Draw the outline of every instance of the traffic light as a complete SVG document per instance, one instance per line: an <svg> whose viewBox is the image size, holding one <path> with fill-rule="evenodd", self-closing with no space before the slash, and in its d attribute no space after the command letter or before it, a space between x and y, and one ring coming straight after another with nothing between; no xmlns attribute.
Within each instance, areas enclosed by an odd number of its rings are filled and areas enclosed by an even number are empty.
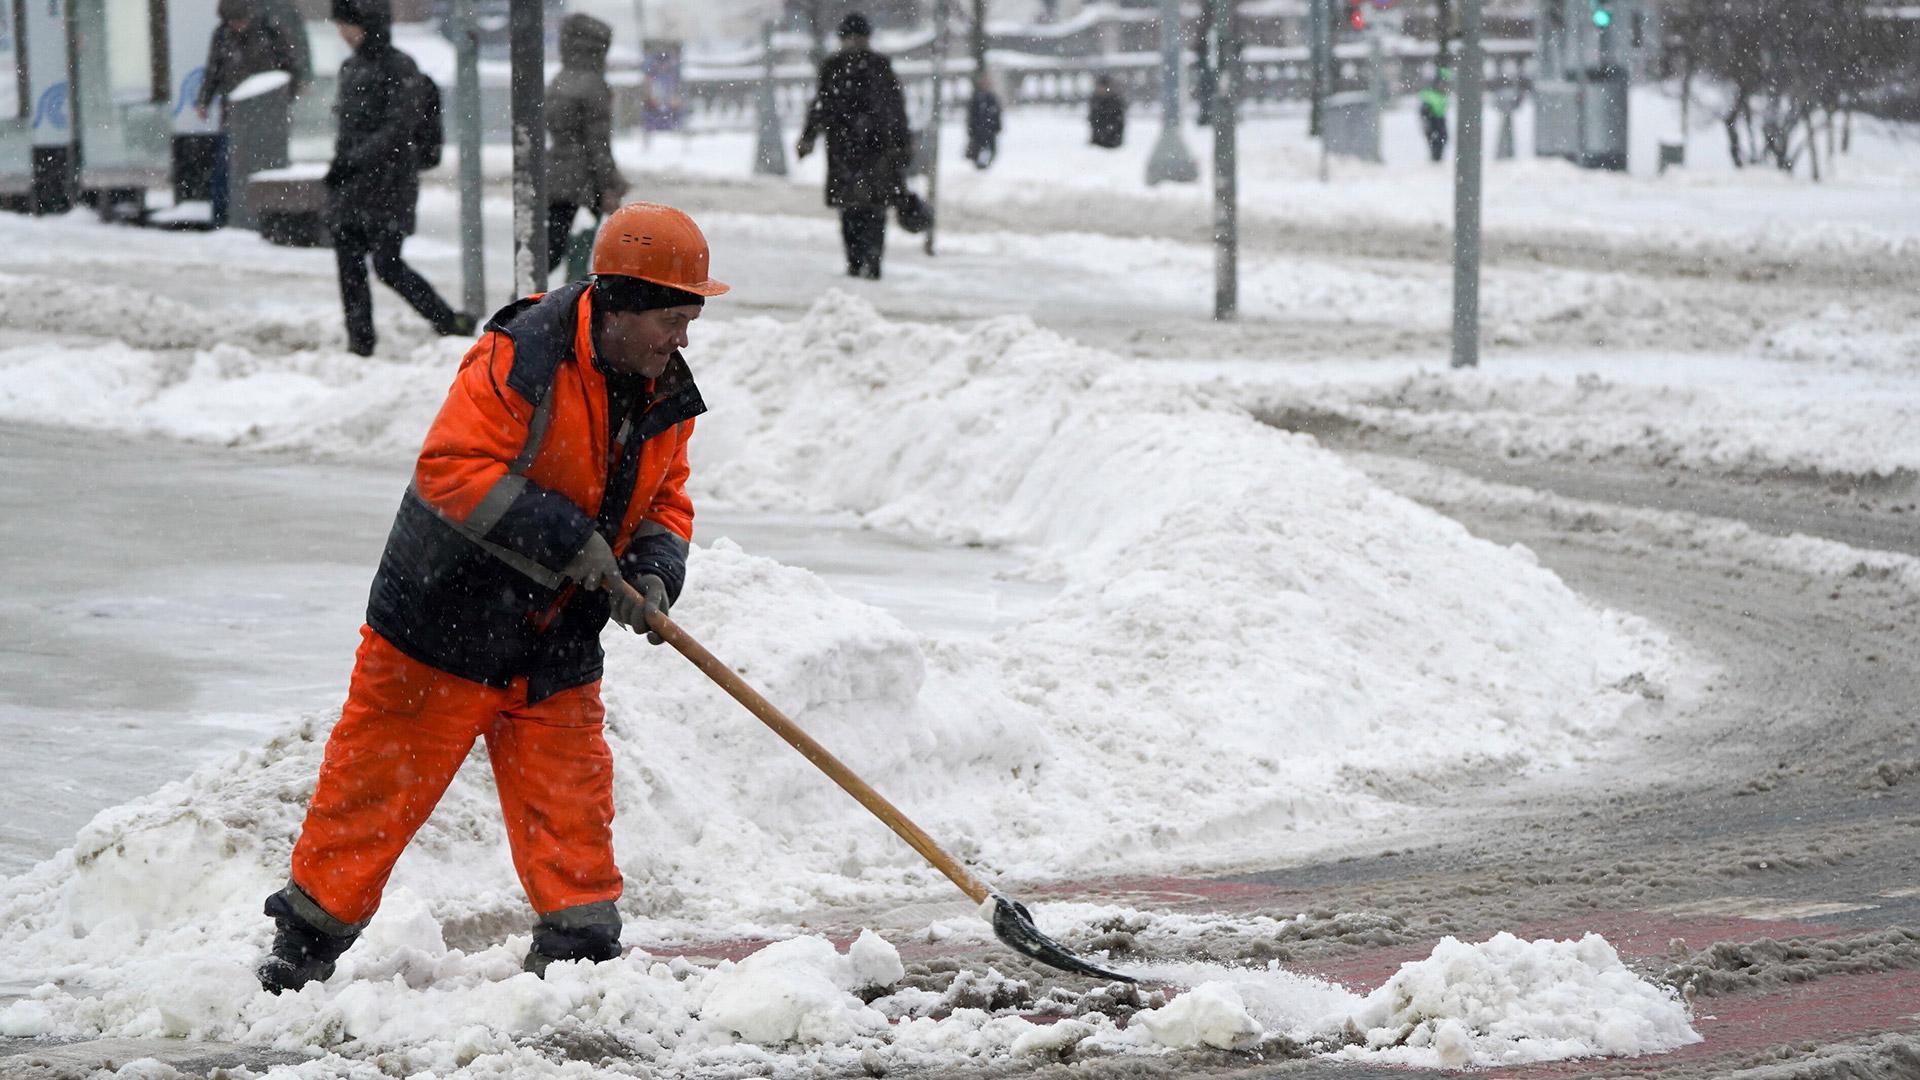
<svg viewBox="0 0 1920 1080"><path fill-rule="evenodd" d="M1365 0L1347 0L1349 25L1356 31L1364 31L1367 25Z"/></svg>
<svg viewBox="0 0 1920 1080"><path fill-rule="evenodd" d="M1592 21L1596 27L1605 30L1613 24L1613 13L1611 9L1612 0L1590 0Z"/></svg>

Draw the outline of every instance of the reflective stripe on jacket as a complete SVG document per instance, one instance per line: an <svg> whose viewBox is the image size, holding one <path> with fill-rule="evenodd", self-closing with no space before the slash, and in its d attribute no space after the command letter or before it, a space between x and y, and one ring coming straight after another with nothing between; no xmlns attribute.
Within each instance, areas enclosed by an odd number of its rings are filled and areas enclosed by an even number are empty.
<svg viewBox="0 0 1920 1080"><path fill-rule="evenodd" d="M704 404L680 355L625 416L609 416L608 383L591 359L591 294L583 281L502 308L467 354L425 441L373 583L367 622L404 653L446 672L496 687L527 675L531 700L600 678L603 656L598 637L610 614L606 593L578 591L559 574L596 527L606 536L629 579L656 573L676 599L683 583L694 512L686 491L688 439Z"/></svg>

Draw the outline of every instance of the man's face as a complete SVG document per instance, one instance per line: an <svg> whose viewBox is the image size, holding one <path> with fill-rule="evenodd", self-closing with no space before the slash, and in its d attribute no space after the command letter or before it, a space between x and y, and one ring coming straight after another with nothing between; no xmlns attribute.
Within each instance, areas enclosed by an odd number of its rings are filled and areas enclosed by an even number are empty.
<svg viewBox="0 0 1920 1080"><path fill-rule="evenodd" d="M350 48L357 50L365 37L365 31L357 25L337 21L336 25L342 38Z"/></svg>
<svg viewBox="0 0 1920 1080"><path fill-rule="evenodd" d="M250 17L243 16L227 20L229 26L237 33L244 33L250 28L252 21Z"/></svg>
<svg viewBox="0 0 1920 1080"><path fill-rule="evenodd" d="M688 327L702 312L701 305L684 305L641 312L605 312L601 320L601 332L596 344L602 362L617 371L656 379L664 372L676 350L689 346Z"/></svg>

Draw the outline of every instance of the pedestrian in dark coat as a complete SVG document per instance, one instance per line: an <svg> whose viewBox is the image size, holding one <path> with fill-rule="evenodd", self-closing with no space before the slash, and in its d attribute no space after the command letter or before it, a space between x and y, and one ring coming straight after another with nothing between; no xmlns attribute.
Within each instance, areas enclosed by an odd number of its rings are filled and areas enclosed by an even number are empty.
<svg viewBox="0 0 1920 1080"><path fill-rule="evenodd" d="M259 0L220 0L217 11L221 21L211 38L205 70L195 101L196 114L206 120L216 100L222 105L211 186L213 225L223 228L227 223L230 153L227 131L227 97L251 76L273 71L285 71L289 76L289 93L298 94L305 78L304 51L296 46L282 23L270 17Z"/></svg>
<svg viewBox="0 0 1920 1080"><path fill-rule="evenodd" d="M1107 148L1118 148L1123 144L1126 119L1127 102L1110 75L1103 74L1097 78L1089 103L1089 119L1092 145Z"/></svg>
<svg viewBox="0 0 1920 1080"><path fill-rule="evenodd" d="M837 29L843 46L820 65L818 89L796 152L801 159L809 155L822 132L827 137L828 161L825 195L827 204L841 210L843 241L850 275L879 279L884 248L887 207L904 188L904 172L909 154L910 136L903 91L888 59L870 50L871 22L863 15L856 13L846 15Z"/></svg>
<svg viewBox="0 0 1920 1080"><path fill-rule="evenodd" d="M299 53L281 25L267 15L260 0L219 0L218 13L221 21L211 37L205 71L195 102L196 111L204 120L215 100L224 101L228 94L253 75L275 70L286 71L291 79L291 91L299 93L303 76Z"/></svg>
<svg viewBox="0 0 1920 1080"><path fill-rule="evenodd" d="M611 148L611 91L606 79L606 63L613 29L606 23L585 13L573 13L562 20L558 36L562 68L548 87L544 110L551 142L546 167L549 220L548 248L549 270L557 268L565 257L570 230L578 210L585 206L598 218L617 209L628 186L615 164Z"/></svg>
<svg viewBox="0 0 1920 1080"><path fill-rule="evenodd" d="M968 142L964 156L981 170L987 169L997 155L997 137L1002 128L1002 106L989 77L984 71L976 76L973 95L969 103L967 119Z"/></svg>
<svg viewBox="0 0 1920 1080"><path fill-rule="evenodd" d="M375 340L366 264L371 256L374 274L402 297L442 335L470 334L475 320L452 310L427 281L401 259L401 245L415 227L419 163L415 135L428 89L414 60L391 45L391 15L387 0L333 0L332 18L353 53L342 64L338 77L336 154L326 175L329 226L332 231L350 351L370 356Z"/></svg>

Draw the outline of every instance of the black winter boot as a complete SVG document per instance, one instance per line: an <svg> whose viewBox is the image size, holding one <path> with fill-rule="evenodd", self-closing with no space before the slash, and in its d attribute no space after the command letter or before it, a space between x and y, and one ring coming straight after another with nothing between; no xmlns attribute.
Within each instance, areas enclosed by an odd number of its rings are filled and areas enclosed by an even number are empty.
<svg viewBox="0 0 1920 1080"><path fill-rule="evenodd" d="M523 969L543 978L547 967L555 961L589 960L597 963L620 957L621 920L612 902L597 902L543 915L535 926L532 946L523 963Z"/></svg>
<svg viewBox="0 0 1920 1080"><path fill-rule="evenodd" d="M358 928L352 928L344 934L333 934L312 925L297 909L310 905L319 913L318 906L301 892L297 899L288 895L296 886L290 885L266 900L264 912L276 921L277 927L271 952L256 965L255 973L263 989L275 995L288 990L297 990L310 982L327 980L334 973L336 960L358 937Z"/></svg>

